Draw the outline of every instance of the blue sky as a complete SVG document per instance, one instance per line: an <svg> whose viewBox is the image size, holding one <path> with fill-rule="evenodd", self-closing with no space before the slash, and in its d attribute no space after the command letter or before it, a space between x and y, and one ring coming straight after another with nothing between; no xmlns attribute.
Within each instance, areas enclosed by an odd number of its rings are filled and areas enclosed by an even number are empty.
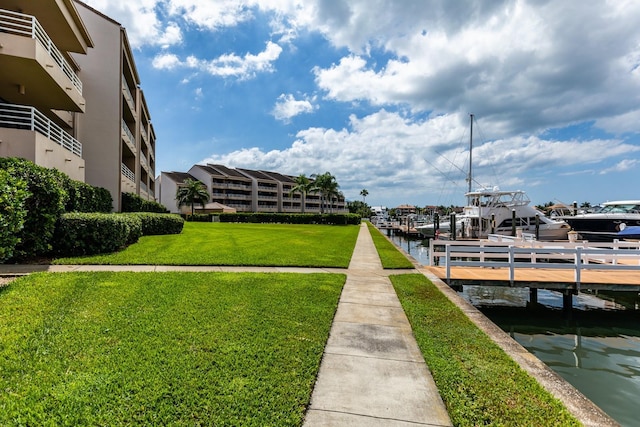
<svg viewBox="0 0 640 427"><path fill-rule="evenodd" d="M421 206L463 204L468 160L469 113L475 114L473 162L474 185L526 190L533 203L586 201L595 204L608 200L640 198L640 20L640 1L606 1L458 0L341 0L85 0L88 4L124 25L129 37L157 136L156 171L186 171L196 163L219 163L232 167L270 170L292 175L331 172L348 200L361 200L360 190L368 189L367 204L393 207L406 203Z"/></svg>

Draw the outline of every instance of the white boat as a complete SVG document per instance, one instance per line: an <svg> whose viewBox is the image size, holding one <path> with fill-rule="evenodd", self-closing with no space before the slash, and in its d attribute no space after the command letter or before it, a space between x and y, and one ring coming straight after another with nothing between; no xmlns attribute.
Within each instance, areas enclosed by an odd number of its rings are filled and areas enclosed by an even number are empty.
<svg viewBox="0 0 640 427"><path fill-rule="evenodd" d="M515 230L527 234L536 235L538 240L566 240L570 226L564 221L551 219L530 204L530 200L524 191L503 191L495 187L490 189L479 189L465 194L468 202L464 208L462 214L456 216L456 237L461 237L478 239L487 238L489 234L512 235ZM431 223L416 228L422 235L429 238L434 237L435 224ZM450 221L444 221L439 224L439 233L451 233Z"/></svg>
<svg viewBox="0 0 640 427"><path fill-rule="evenodd" d="M623 200L603 203L601 208L593 212L561 217L580 235L580 238L592 241L612 241L620 238L619 233L627 227L633 227L640 226L640 200Z"/></svg>
<svg viewBox="0 0 640 427"><path fill-rule="evenodd" d="M471 154L468 174L469 190L465 195L467 199L467 204L464 208L462 214L456 216L455 237L460 237L480 239L487 238L489 234L511 235L519 229L525 234L535 234L538 240L566 240L570 226L561 219L557 220L548 217L534 207L530 206L530 200L524 191L502 191L496 187L488 189L484 188L475 191L471 191L472 174ZM428 224L417 228L420 233L427 238L434 237L435 224ZM451 222L445 220L439 224L439 232L444 233L451 233ZM470 151L472 151L473 123L473 116L471 114Z"/></svg>

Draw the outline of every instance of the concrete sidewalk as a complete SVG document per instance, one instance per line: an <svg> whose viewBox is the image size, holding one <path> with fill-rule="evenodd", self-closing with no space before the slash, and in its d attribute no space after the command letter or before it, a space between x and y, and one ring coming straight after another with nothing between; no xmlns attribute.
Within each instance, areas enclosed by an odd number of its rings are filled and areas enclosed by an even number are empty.
<svg viewBox="0 0 640 427"><path fill-rule="evenodd" d="M450 419L427 366L419 350L408 321L386 272L384 271L366 224L362 224L356 245L347 274L347 280L341 296L305 421L304 426L452 426Z"/></svg>

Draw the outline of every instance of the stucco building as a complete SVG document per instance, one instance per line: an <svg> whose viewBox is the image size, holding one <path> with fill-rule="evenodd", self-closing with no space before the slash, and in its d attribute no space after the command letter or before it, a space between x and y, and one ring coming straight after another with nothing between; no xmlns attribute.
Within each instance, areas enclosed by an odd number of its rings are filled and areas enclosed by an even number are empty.
<svg viewBox="0 0 640 427"><path fill-rule="evenodd" d="M25 158L39 165L60 170L74 179L108 189L113 197L115 210L120 210L120 192L133 192L151 201L155 197L155 136L126 33L121 25L78 0L0 0L0 156Z"/></svg>

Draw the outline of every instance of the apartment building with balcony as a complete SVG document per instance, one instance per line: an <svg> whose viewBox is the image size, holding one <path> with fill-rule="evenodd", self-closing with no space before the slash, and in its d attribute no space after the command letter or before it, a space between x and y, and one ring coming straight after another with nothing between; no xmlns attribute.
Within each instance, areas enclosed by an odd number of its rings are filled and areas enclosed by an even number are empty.
<svg viewBox="0 0 640 427"><path fill-rule="evenodd" d="M86 110L86 98L82 81L79 76L79 66L70 53L83 55L95 45L72 0L0 0L0 157L21 157L48 168L56 168L76 180L85 181L87 164L83 145L77 136L77 117Z"/></svg>
<svg viewBox="0 0 640 427"><path fill-rule="evenodd" d="M302 213L302 195L298 192L291 192L295 185L295 177L276 172L238 168L230 168L223 165L207 164L209 165L194 165L187 173L177 172L161 172L159 187L160 196L159 201L172 212L177 213L182 212L175 199L176 192L180 185L188 178L195 179L203 183L206 187L211 197L210 201L233 208L238 212ZM321 213L320 195L316 193L310 193L304 198L305 202L304 213ZM331 212L338 213L347 213L344 197L333 201L327 209Z"/></svg>
<svg viewBox="0 0 640 427"><path fill-rule="evenodd" d="M86 181L92 185L108 188L114 200L114 210L120 211L121 192L134 193L147 200L155 200L155 157L156 137L151 118L125 28L119 23L82 2L75 0L77 10L92 37L95 46L84 55L73 55L80 68L79 74L83 82L87 106L78 123L77 132L79 140L83 142L86 164Z"/></svg>
<svg viewBox="0 0 640 427"><path fill-rule="evenodd" d="M113 197L115 210L120 211L121 192L131 192L149 200L155 200L155 134L125 29L115 21L77 0L0 0L0 156L25 158L41 166L58 169L74 179L108 189Z"/></svg>

